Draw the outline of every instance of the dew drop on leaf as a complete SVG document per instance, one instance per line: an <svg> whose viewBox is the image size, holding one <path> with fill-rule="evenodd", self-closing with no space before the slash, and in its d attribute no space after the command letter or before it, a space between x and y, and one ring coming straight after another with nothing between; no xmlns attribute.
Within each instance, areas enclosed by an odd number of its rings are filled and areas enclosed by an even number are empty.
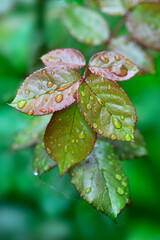
<svg viewBox="0 0 160 240"><path fill-rule="evenodd" d="M97 128L97 124L95 123L93 123L93 127L96 128Z"/></svg>
<svg viewBox="0 0 160 240"><path fill-rule="evenodd" d="M59 103L63 100L63 96L64 95L60 94L56 96L55 99L56 102Z"/></svg>
<svg viewBox="0 0 160 240"><path fill-rule="evenodd" d="M116 70L116 71L111 69L112 73L113 73L117 76L119 77L123 77L127 76L128 72L128 69L123 65L122 64L121 68Z"/></svg>
<svg viewBox="0 0 160 240"><path fill-rule="evenodd" d="M120 61L121 59L120 55L118 55L114 57L116 61Z"/></svg>
<svg viewBox="0 0 160 240"><path fill-rule="evenodd" d="M48 83L47 81L47 87L50 88L53 86L53 82L49 81Z"/></svg>
<svg viewBox="0 0 160 240"><path fill-rule="evenodd" d="M84 139L86 135L85 135L84 131L81 131L78 135L78 136L80 139Z"/></svg>
<svg viewBox="0 0 160 240"><path fill-rule="evenodd" d="M70 84L69 84L65 86L61 87L55 90L60 91L61 91L65 90L69 88L74 84L72 83Z"/></svg>
<svg viewBox="0 0 160 240"><path fill-rule="evenodd" d="M125 118L122 114L120 117L123 121Z"/></svg>
<svg viewBox="0 0 160 240"><path fill-rule="evenodd" d="M124 181L122 181L122 184L125 188L127 185L128 184Z"/></svg>
<svg viewBox="0 0 160 240"><path fill-rule="evenodd" d="M48 148L46 149L48 154L51 154L51 150L52 149Z"/></svg>
<svg viewBox="0 0 160 240"><path fill-rule="evenodd" d="M111 140L116 140L116 137L113 133L111 136Z"/></svg>
<svg viewBox="0 0 160 240"><path fill-rule="evenodd" d="M87 194L91 192L91 188L87 188L85 191L86 195Z"/></svg>
<svg viewBox="0 0 160 240"><path fill-rule="evenodd" d="M28 115L33 115L34 114L34 110L32 109L31 109L28 111Z"/></svg>
<svg viewBox="0 0 160 240"><path fill-rule="evenodd" d="M38 176L38 172L36 168L34 171L34 175L37 176Z"/></svg>
<svg viewBox="0 0 160 240"><path fill-rule="evenodd" d="M129 141L133 140L132 139L131 135L127 133L124 138L125 138L125 140L129 142Z"/></svg>
<svg viewBox="0 0 160 240"><path fill-rule="evenodd" d="M65 153L69 152L68 151L68 145L65 145L64 150Z"/></svg>
<svg viewBox="0 0 160 240"><path fill-rule="evenodd" d="M105 106L105 104L103 100L97 97L98 104L99 103L101 106Z"/></svg>
<svg viewBox="0 0 160 240"><path fill-rule="evenodd" d="M109 90L112 89L111 85L108 85L108 88Z"/></svg>
<svg viewBox="0 0 160 240"><path fill-rule="evenodd" d="M89 111L92 107L91 104L87 104L87 108Z"/></svg>
<svg viewBox="0 0 160 240"><path fill-rule="evenodd" d="M120 174L116 174L116 179L120 181L122 178Z"/></svg>
<svg viewBox="0 0 160 240"><path fill-rule="evenodd" d="M103 56L101 56L99 57L102 62L104 63L108 63L109 61L109 59Z"/></svg>
<svg viewBox="0 0 160 240"><path fill-rule="evenodd" d="M125 194L124 193L124 189L122 187L118 187L117 189L117 193L121 195Z"/></svg>
<svg viewBox="0 0 160 240"><path fill-rule="evenodd" d="M25 91L25 95L26 93L28 95L30 92L27 88Z"/></svg>
<svg viewBox="0 0 160 240"><path fill-rule="evenodd" d="M112 121L115 128L120 129L122 126L122 124L120 120L114 117L112 117Z"/></svg>
<svg viewBox="0 0 160 240"><path fill-rule="evenodd" d="M44 75L48 72L47 71L43 69L41 72L43 76Z"/></svg>
<svg viewBox="0 0 160 240"><path fill-rule="evenodd" d="M22 101L17 102L17 107L20 109L24 108L25 104L26 106L27 101L26 100L22 100Z"/></svg>

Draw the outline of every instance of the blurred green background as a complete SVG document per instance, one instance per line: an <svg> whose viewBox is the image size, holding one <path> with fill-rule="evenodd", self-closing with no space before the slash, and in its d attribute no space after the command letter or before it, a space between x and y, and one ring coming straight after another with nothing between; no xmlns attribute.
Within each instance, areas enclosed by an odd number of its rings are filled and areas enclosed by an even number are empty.
<svg viewBox="0 0 160 240"><path fill-rule="evenodd" d="M101 46L94 47L85 45L80 43L71 37L58 17L61 13L62 8L67 1L61 0L54 1L32 0L0 0L0 79L1 84L0 91L0 138L1 142L0 147L0 240L7 239L26 240L35 239L44 240L71 239L105 239L110 240L114 239L133 240L160 240L160 234L160 159L160 53L152 52L155 57L156 74L152 75L136 76L130 81L125 82L121 84L131 99L137 110L138 120L137 128L139 128L144 136L147 146L148 156L130 161L123 162L122 164L126 173L129 177L131 198L131 205L122 211L115 224L107 217L96 211L92 206L80 199L74 188L70 183L69 176L65 176L60 179L59 174L57 169L42 175L41 178L34 176L31 164L34 151L32 147L23 150L15 151L10 150L11 144L16 133L27 126L32 118L13 109L6 104L12 101L17 89L25 77L42 66L40 59L41 55L53 49L66 47L75 48L79 50L83 53L87 60L95 53L101 50ZM120 19L117 17L112 17L104 16L112 29ZM68 3L75 4L73 3L82 4L83 0L75 1L68 1ZM121 33L126 31L123 27Z"/></svg>

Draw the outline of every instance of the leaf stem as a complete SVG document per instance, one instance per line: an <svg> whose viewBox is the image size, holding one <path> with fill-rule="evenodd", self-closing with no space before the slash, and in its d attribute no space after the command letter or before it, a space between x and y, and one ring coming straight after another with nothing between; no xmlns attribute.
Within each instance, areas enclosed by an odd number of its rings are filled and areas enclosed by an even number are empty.
<svg viewBox="0 0 160 240"><path fill-rule="evenodd" d="M126 14L118 23L111 33L109 39L107 39L107 40L104 44L102 48L102 50L106 50L106 48L110 43L113 37L117 36L116 35L122 27L123 26L126 19Z"/></svg>
<svg viewBox="0 0 160 240"><path fill-rule="evenodd" d="M85 66L85 69L82 77L82 81L84 81L86 77L87 71L89 66Z"/></svg>

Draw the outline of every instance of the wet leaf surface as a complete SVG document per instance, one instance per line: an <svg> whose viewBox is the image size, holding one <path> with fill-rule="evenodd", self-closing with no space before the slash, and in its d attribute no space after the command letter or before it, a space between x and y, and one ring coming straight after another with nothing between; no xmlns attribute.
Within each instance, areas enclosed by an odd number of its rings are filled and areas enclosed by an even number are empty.
<svg viewBox="0 0 160 240"><path fill-rule="evenodd" d="M94 145L96 138L96 134L93 130L87 123L81 115L78 107L77 103L75 103L63 110L54 114L46 130L44 138L45 146L47 153L57 162L59 169L61 175L63 175L69 168L85 159L90 153Z"/></svg>
<svg viewBox="0 0 160 240"><path fill-rule="evenodd" d="M125 141L134 141L134 130L136 122L136 115L134 107L131 102L127 95L120 87L116 82L98 76L90 75L86 79L80 86L78 93L78 102L81 112L85 119L94 130L98 133L104 137L114 140Z"/></svg>
<svg viewBox="0 0 160 240"><path fill-rule="evenodd" d="M47 67L39 70L35 72L25 79L20 88L18 89L16 97L10 105L20 111L29 115L44 115L49 114L67 107L71 104L76 100L77 90L79 86L79 81L81 78L80 72L74 69L70 68L66 66L55 66L51 67Z"/></svg>
<svg viewBox="0 0 160 240"><path fill-rule="evenodd" d="M112 40L109 46L110 50L118 53L126 57L135 64L137 65L137 66L142 72L147 73L153 73L155 72L154 67L154 65L152 57L141 47L133 41L128 39L126 36L121 36L113 39Z"/></svg>
<svg viewBox="0 0 160 240"><path fill-rule="evenodd" d="M155 49L160 50L160 23L159 25L160 19L160 3L142 3L139 5L131 12L128 15L126 23L126 26L133 39L141 44L146 47Z"/></svg>
<svg viewBox="0 0 160 240"><path fill-rule="evenodd" d="M116 156L110 144L102 140L97 140L97 141L91 154L82 162L70 170L71 180L72 183L75 187L83 199L91 204L99 211L107 215L114 220L129 200L128 180L124 173L119 161Z"/></svg>
<svg viewBox="0 0 160 240"><path fill-rule="evenodd" d="M77 39L77 40L86 44L93 45L99 45L105 42L109 37L109 28L107 23L105 19L97 12L88 8L80 6L77 6L73 7L67 8L64 16L64 23L67 28L72 36Z"/></svg>
<svg viewBox="0 0 160 240"><path fill-rule="evenodd" d="M127 80L131 78L139 71L137 67L130 61L125 57L121 55L114 52L110 52L102 51L92 56L92 57L89 62L89 69L92 73L96 75L100 75L104 77L108 78L112 80L118 81L122 81Z"/></svg>
<svg viewBox="0 0 160 240"><path fill-rule="evenodd" d="M43 62L45 66L66 65L69 66L76 68L81 68L85 66L86 65L86 61L83 55L77 50L69 48L65 48L63 49L58 49L51 51L48 53L42 56L41 59Z"/></svg>

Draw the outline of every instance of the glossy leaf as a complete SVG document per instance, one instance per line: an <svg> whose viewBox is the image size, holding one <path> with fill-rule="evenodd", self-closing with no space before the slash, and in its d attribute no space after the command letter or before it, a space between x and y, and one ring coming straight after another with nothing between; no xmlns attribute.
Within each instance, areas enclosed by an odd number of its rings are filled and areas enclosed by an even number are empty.
<svg viewBox="0 0 160 240"><path fill-rule="evenodd" d="M126 23L127 28L133 39L146 47L155 49L160 50L160 23L159 25L160 19L160 3L142 3L139 5L129 14L128 15Z"/></svg>
<svg viewBox="0 0 160 240"><path fill-rule="evenodd" d="M97 76L91 75L86 78L86 80L80 86L78 93L78 103L82 114L91 127L93 127L95 131L104 137L114 140L125 141L134 141L134 130L136 122L136 115L134 107L131 102L127 95L120 87L116 82Z"/></svg>
<svg viewBox="0 0 160 240"><path fill-rule="evenodd" d="M125 15L128 10L142 1L143 0L98 0L98 5L102 12L103 12L110 15L114 15L118 16Z"/></svg>
<svg viewBox="0 0 160 240"><path fill-rule="evenodd" d="M53 159L46 153L43 140L42 140L36 145L35 149L35 153L34 158L32 163L32 167L34 171L34 175L39 175L50 170L56 166L57 165L55 161L53 161Z"/></svg>
<svg viewBox="0 0 160 240"><path fill-rule="evenodd" d="M109 52L103 51L94 55L93 55L89 62L89 68L92 73L96 75L100 75L109 79L117 81L122 81L127 80L131 78L138 72L138 68L131 62L125 57L118 54L114 52Z"/></svg>
<svg viewBox="0 0 160 240"><path fill-rule="evenodd" d="M137 130L135 132L135 143L123 142L116 141L112 141L111 144L113 147L115 152L119 159L124 160L128 160L147 155L147 151L145 146L145 142L143 137L141 133Z"/></svg>
<svg viewBox="0 0 160 240"><path fill-rule="evenodd" d="M135 64L137 65L137 66L142 72L147 73L153 73L155 72L154 67L154 65L152 57L141 47L133 41L129 40L128 38L124 36L121 36L113 39L112 40L109 46L110 50L118 53L126 57Z"/></svg>
<svg viewBox="0 0 160 240"><path fill-rule="evenodd" d="M31 121L29 125L23 130L18 133L15 137L13 141L12 148L12 150L16 150L28 147L37 143L40 141L40 136L41 134L45 129L47 125L50 120L51 116L49 114L48 116L38 117L34 117Z"/></svg>
<svg viewBox="0 0 160 240"><path fill-rule="evenodd" d="M93 45L98 45L104 43L109 37L109 30L107 22L105 20L100 14L93 10L80 6L76 6L71 8L67 8L65 14L64 19L64 23L67 28L72 36L77 39L77 40L86 44Z"/></svg>
<svg viewBox="0 0 160 240"><path fill-rule="evenodd" d="M48 53L42 56L41 59L43 61L44 65L49 66L61 65L65 65L70 66L74 68L81 68L85 66L86 65L86 61L83 55L77 50L69 48L66 48L62 49L58 49L51 51Z"/></svg>
<svg viewBox="0 0 160 240"><path fill-rule="evenodd" d="M65 108L71 104L76 100L77 90L79 85L79 81L81 78L80 72L74 69L70 68L66 66L54 66L52 67L47 67L39 70L30 75L28 78L26 78L20 88L18 89L16 97L10 105L20 111L29 115L43 115L51 113Z"/></svg>
<svg viewBox="0 0 160 240"><path fill-rule="evenodd" d="M80 162L89 155L94 145L96 138L96 134L83 118L80 113L78 108L77 103L75 103L63 110L54 114L46 130L44 138L45 146L46 150L51 157L57 162L59 169L61 176L71 167L76 164Z"/></svg>
<svg viewBox="0 0 160 240"><path fill-rule="evenodd" d="M99 211L107 215L113 219L115 219L120 212L125 206L129 201L129 197L128 180L123 171L119 161L114 153L112 148L109 143L105 142L106 141L97 140L94 148L91 154L82 162L70 170L71 181L83 199L90 203Z"/></svg>

